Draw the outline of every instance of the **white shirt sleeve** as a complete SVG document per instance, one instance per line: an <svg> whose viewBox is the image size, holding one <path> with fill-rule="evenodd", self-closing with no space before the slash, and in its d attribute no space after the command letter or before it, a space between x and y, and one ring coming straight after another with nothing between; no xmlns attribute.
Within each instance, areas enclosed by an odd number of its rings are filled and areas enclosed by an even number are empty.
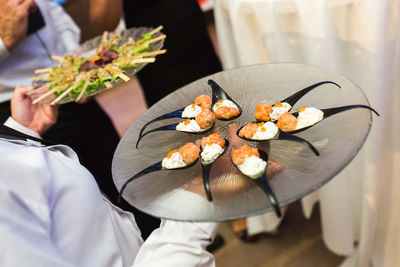
<svg viewBox="0 0 400 267"><path fill-rule="evenodd" d="M21 162L28 159L22 159L21 153L12 154L10 149L18 148L19 146L3 142L0 152L4 154L8 152L8 158L0 163L1 172L0 187L0 201L1 205L0 214L0 234L1 238L0 247L2 254L0 261L0 266L74 266L62 257L50 234L51 228L50 218L51 210L47 203L47 198L45 192L47 188L44 184L50 174L48 169L44 167L30 168L26 168Z"/></svg>
<svg viewBox="0 0 400 267"><path fill-rule="evenodd" d="M88 266L97 266L95 259L101 259L105 266L125 266L126 263L131 264L136 254L133 266L150 267L164 267L189 266L204 267L215 266L214 256L205 249L211 243L217 231L218 223L196 223L169 221L163 220L159 228L155 230L141 247L141 240L136 240L139 232L133 219L128 218L119 212L113 212L110 205L106 205L106 212L97 205L93 205L99 209L94 210L90 204L99 192L92 190L95 184L80 184L74 180L82 181L89 178L86 170L75 170L75 161L70 161L64 157L59 159L59 154L51 150L29 147L24 149L17 145L5 142L0 147L0 154L8 154L12 157L0 163L0 168L2 172L0 182L0 201L2 208L0 212L0 251L4 252L5 257L0 260L0 266L75 266L78 261L81 249L78 245L66 246L65 242L80 244L90 244L92 254L84 256L82 261L92 262ZM78 240L75 236L79 229L88 230L82 226L88 224L94 229L103 229L94 235L87 234ZM34 134L11 118L8 118L6 125L27 134ZM80 218L80 212L89 216L85 221L79 220L79 225L70 222L72 217ZM50 196L57 199L57 205L48 203ZM77 200L81 205L74 204L70 197ZM97 221L96 215L104 219ZM64 228L67 221L70 228ZM63 229L58 233L55 229ZM65 255L73 255L66 259ZM75 187L82 188L78 191ZM64 246L62 250L59 245Z"/></svg>
<svg viewBox="0 0 400 267"><path fill-rule="evenodd" d="M61 257L58 252L57 248L51 239L49 232L41 222L37 220L29 210L30 207L25 205L26 203L11 192L4 192L4 188L0 188L0 201L3 207L7 209L2 208L0 215L0 221L10 223L0 223L0 234L2 241L0 244L0 248L3 253L1 261L2 266L33 266L33 262L35 266L75 266Z"/></svg>
<svg viewBox="0 0 400 267"><path fill-rule="evenodd" d="M2 40L0 36L0 62L4 60L9 54L9 53Z"/></svg>
<svg viewBox="0 0 400 267"><path fill-rule="evenodd" d="M6 126L20 132L37 138L41 138L41 136L36 132L22 125L16 121L11 117L9 117L4 124Z"/></svg>
<svg viewBox="0 0 400 267"><path fill-rule="evenodd" d="M160 266L166 267L187 266L194 266L198 267L215 266L214 256L205 249L212 241L217 231L218 223L198 223L167 221L162 221L160 228L155 230L144 243L138 253L134 263L134 267L141 266L145 267Z"/></svg>

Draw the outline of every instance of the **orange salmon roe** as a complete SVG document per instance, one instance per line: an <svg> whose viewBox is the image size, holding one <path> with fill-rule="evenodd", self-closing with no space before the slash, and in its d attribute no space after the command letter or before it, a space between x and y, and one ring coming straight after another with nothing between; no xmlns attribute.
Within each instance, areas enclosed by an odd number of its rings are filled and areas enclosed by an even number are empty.
<svg viewBox="0 0 400 267"><path fill-rule="evenodd" d="M257 148L252 148L245 144L243 146L238 149L234 149L232 152L232 162L233 160L234 164L239 165L243 163L246 157L249 157L254 156L259 157L259 153Z"/></svg>
<svg viewBox="0 0 400 267"><path fill-rule="evenodd" d="M284 105L282 103L278 102L273 106L276 107L281 107Z"/></svg>
<svg viewBox="0 0 400 267"><path fill-rule="evenodd" d="M190 124L190 120L185 120L184 123L185 126L189 124Z"/></svg>
<svg viewBox="0 0 400 267"><path fill-rule="evenodd" d="M216 102L215 107L219 107L223 102L223 100L220 100Z"/></svg>
<svg viewBox="0 0 400 267"><path fill-rule="evenodd" d="M266 131L265 127L262 127L261 130L261 132L266 132Z"/></svg>
<svg viewBox="0 0 400 267"><path fill-rule="evenodd" d="M90 58L90 61L93 63L97 62L96 61L101 59L101 57L97 56L93 56L95 57Z"/></svg>
<svg viewBox="0 0 400 267"><path fill-rule="evenodd" d="M304 106L298 111L300 112L304 112L306 110L306 106Z"/></svg>
<svg viewBox="0 0 400 267"><path fill-rule="evenodd" d="M258 127L263 127L264 126L264 122L261 122L256 124Z"/></svg>
<svg viewBox="0 0 400 267"><path fill-rule="evenodd" d="M191 108L194 109L196 105L194 103L193 105L192 103Z"/></svg>
<svg viewBox="0 0 400 267"><path fill-rule="evenodd" d="M169 158L167 159L171 158L174 153L178 152L178 150L176 149L171 151L170 151L167 156L166 158Z"/></svg>

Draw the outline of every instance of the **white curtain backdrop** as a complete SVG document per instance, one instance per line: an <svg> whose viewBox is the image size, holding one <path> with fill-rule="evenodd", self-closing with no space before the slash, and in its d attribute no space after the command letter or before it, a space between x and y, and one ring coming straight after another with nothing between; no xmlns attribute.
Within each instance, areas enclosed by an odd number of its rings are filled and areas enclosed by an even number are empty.
<svg viewBox="0 0 400 267"><path fill-rule="evenodd" d="M252 64L276 62L293 62L320 65L334 70L345 75L361 87L369 99L371 106L380 113L380 117L374 116L372 128L366 143L355 159L334 179L315 193L308 196L302 200L304 214L308 218L316 201L320 202L323 239L328 248L337 254L348 256L341 266L364 266L387 267L400 266L400 165L400 128L399 124L400 84L399 66L400 58L400 1L392 0L217 0L214 7L218 40L223 63L225 69ZM281 223L272 213L248 219L249 233L273 231Z"/></svg>

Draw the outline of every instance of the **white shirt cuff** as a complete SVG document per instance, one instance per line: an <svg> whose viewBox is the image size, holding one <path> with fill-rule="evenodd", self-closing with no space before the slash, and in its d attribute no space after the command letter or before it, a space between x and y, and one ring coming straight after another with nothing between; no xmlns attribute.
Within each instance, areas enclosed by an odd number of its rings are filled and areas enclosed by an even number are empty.
<svg viewBox="0 0 400 267"><path fill-rule="evenodd" d="M0 36L0 62L4 60L4 59L8 57L9 53L9 52L5 46Z"/></svg>
<svg viewBox="0 0 400 267"><path fill-rule="evenodd" d="M212 241L217 233L219 225L219 223L213 222L184 222L168 220L162 219L161 221L160 228L169 227L173 228L178 227L176 226L182 227L187 230L191 229L192 230L197 229L197 231L201 231Z"/></svg>
<svg viewBox="0 0 400 267"><path fill-rule="evenodd" d="M9 117L4 124L4 125L9 127L15 130L30 136L38 138L41 138L41 136L36 132L22 125L16 121L11 117Z"/></svg>

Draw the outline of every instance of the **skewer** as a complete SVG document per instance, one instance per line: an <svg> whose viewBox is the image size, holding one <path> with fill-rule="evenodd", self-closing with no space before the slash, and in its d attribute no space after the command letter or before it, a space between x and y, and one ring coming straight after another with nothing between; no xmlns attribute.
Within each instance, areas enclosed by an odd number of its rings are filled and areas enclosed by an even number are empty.
<svg viewBox="0 0 400 267"><path fill-rule="evenodd" d="M52 59L56 61L62 62L63 60L63 58L59 56L53 55L52 54L51 59Z"/></svg>
<svg viewBox="0 0 400 267"><path fill-rule="evenodd" d="M144 57L157 55L166 53L168 51L165 49L161 50L159 50L150 52L146 52L140 53L137 55L140 56Z"/></svg>
<svg viewBox="0 0 400 267"><path fill-rule="evenodd" d="M121 36L119 34L113 33L109 39L105 46L107 50L114 50L114 47L119 45L117 44L119 44L121 40Z"/></svg>
<svg viewBox="0 0 400 267"><path fill-rule="evenodd" d="M105 85L107 89L109 89L113 87L111 83L107 81L103 83L105 84L103 85Z"/></svg>
<svg viewBox="0 0 400 267"><path fill-rule="evenodd" d="M140 58L136 59L133 59L130 63L130 64L143 63L151 63L155 62L155 58Z"/></svg>
<svg viewBox="0 0 400 267"><path fill-rule="evenodd" d="M139 57L133 57L129 64L152 63L156 61L154 56L166 53L167 49L160 50L140 53ZM41 101L58 90L59 90L72 81L77 77L74 74L72 77L66 80L38 97L31 103L35 104ZM82 82L82 78L78 81L74 82L72 86L67 89L63 92L54 100L49 104L53 105L60 102L65 96L73 90L77 88L79 82ZM109 32L104 32L101 39L100 43L98 47L98 51L102 49L107 45L107 41L109 38ZM166 34L160 34L160 35L152 39L145 42L140 46L146 46L152 43L157 42L166 38ZM85 94L86 91L89 84L86 80L84 85L80 91L76 101L81 100ZM39 74L41 73L46 74L50 73L55 69L51 68L45 68L34 70L35 74ZM127 82L130 80L130 77L121 71L120 73L114 74L116 78L117 77ZM38 92L43 89L48 88L48 84L38 88L30 90L26 95L31 95ZM49 79L49 75L43 75L30 78L33 81ZM147 34L153 35L159 32L163 29L162 24ZM64 57L53 55L51 58L62 63L66 60ZM104 82L104 86L109 89L113 87L113 84L108 81ZM110 37L110 41L112 40L114 36Z"/></svg>
<svg viewBox="0 0 400 267"><path fill-rule="evenodd" d="M145 47L152 43L159 41L166 38L166 35L161 35L153 39L147 41L137 46L134 46L134 49L139 49L143 47ZM139 54L143 54L139 52L135 52L134 54L138 53ZM132 54L130 51L128 54ZM164 50L160 50L158 51L162 51ZM123 47L122 45L121 47Z"/></svg>
<svg viewBox="0 0 400 267"><path fill-rule="evenodd" d="M76 99L75 101L78 102L79 102L79 101L82 97L87 88L89 84L89 80L91 79L87 78L85 82L84 86L81 91L79 95Z"/></svg>
<svg viewBox="0 0 400 267"><path fill-rule="evenodd" d="M48 96L55 92L59 89L60 89L60 87L72 81L75 77L74 75L73 77L67 80L61 84L55 87L51 90L42 95L33 101L32 104L35 104L39 102Z"/></svg>
<svg viewBox="0 0 400 267"><path fill-rule="evenodd" d="M134 41L132 40L130 41L128 41L122 44L122 45L117 49L121 51L125 49L125 48L134 44Z"/></svg>
<svg viewBox="0 0 400 267"><path fill-rule="evenodd" d="M33 101L32 100L32 104L35 104L39 102L56 91L59 89L56 87L46 93L42 95Z"/></svg>
<svg viewBox="0 0 400 267"><path fill-rule="evenodd" d="M52 71L52 68L44 68L42 69L37 69L33 72L36 74L47 73Z"/></svg>
<svg viewBox="0 0 400 267"><path fill-rule="evenodd" d="M40 80L44 80L47 76L36 76L34 77L30 77L29 80L34 81Z"/></svg>
<svg viewBox="0 0 400 267"><path fill-rule="evenodd" d="M155 29L152 31L148 33L151 35L153 35L158 32L162 30L163 28L163 26L161 25L159 26Z"/></svg>
<svg viewBox="0 0 400 267"><path fill-rule="evenodd" d="M50 105L54 105L58 102L63 98L70 92L79 85L82 80L82 78L74 82L74 83L71 87L66 90L54 100L50 103Z"/></svg>
<svg viewBox="0 0 400 267"><path fill-rule="evenodd" d="M144 45L147 45L161 40L166 38L166 35L161 35L144 43Z"/></svg>
<svg viewBox="0 0 400 267"><path fill-rule="evenodd" d="M119 68L115 66L109 65L107 65L103 68L112 75L114 80L117 77L125 81L126 82L130 80L130 77L124 74L122 70Z"/></svg>
<svg viewBox="0 0 400 267"><path fill-rule="evenodd" d="M27 95L28 95L28 96L37 92L47 87L47 85L44 85L40 87L35 89L36 88L33 88L25 94Z"/></svg>
<svg viewBox="0 0 400 267"><path fill-rule="evenodd" d="M96 54L102 53L100 52L104 49L104 45L105 46L107 42L108 33L109 32L105 31L102 36L102 38L98 47L96 50Z"/></svg>
<svg viewBox="0 0 400 267"><path fill-rule="evenodd" d="M121 72L121 74L120 72L117 76L126 82L128 82L130 79L128 76Z"/></svg>

